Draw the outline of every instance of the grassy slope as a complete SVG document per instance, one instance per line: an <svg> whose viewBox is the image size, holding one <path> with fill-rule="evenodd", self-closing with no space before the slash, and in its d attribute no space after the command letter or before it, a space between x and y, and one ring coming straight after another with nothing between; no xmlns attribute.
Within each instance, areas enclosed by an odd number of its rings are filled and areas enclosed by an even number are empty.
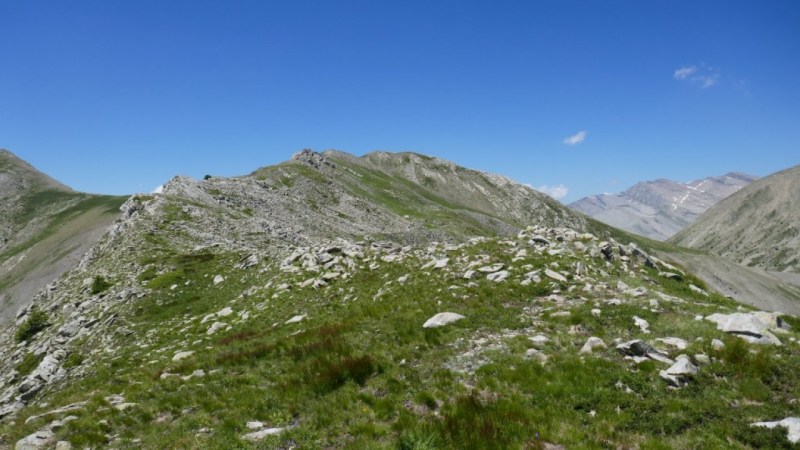
<svg viewBox="0 0 800 450"><path fill-rule="evenodd" d="M797 224L800 213L800 166L795 166L758 180L715 205L705 213L695 222L671 238L671 243L705 250L743 264L768 270L796 272L800 271L800 229Z"/></svg>
<svg viewBox="0 0 800 450"><path fill-rule="evenodd" d="M689 304L662 304L660 313L649 311L648 296L614 308L601 303L607 297L565 292L568 283L559 288L570 301L568 319L547 316L554 304L544 297L554 289L547 282L524 287L517 284L524 265L568 268L577 259L533 255L511 263L513 249L493 241L448 254L452 260L484 254L513 267L512 281L498 284L479 278L473 288L460 278L461 268L452 272L423 272L416 257L399 263L384 263L376 270L363 269L325 289L295 289L278 294L275 286L304 278L278 272L274 263L264 262L266 270L230 270L241 254L170 254L167 242L151 241L163 254L144 275L153 292L119 313L112 335L85 343L72 357L92 361L88 375L49 394L46 408L30 408L2 432L10 442L34 431L49 418L24 424L26 417L80 400L89 402L58 435L79 447L102 445L110 434L121 438L117 445L150 448L272 448L292 442L299 448L538 448L542 441L558 442L570 448L789 448L782 430L750 429L749 422L798 414L800 389L792 380L800 367L800 351L796 345L762 349L725 336L706 321L694 321L694 315L734 309L736 304L715 294L708 300L689 291L688 283L660 278L652 270L637 278L600 264L611 276L602 281L614 286L617 280L685 298ZM670 391L657 376L659 365L649 362L635 369L612 349L581 357L576 351L591 334L606 340L679 336L691 342L687 354L704 352L718 358L685 388ZM445 368L470 348L467 339L485 338L500 345L480 355L489 362L472 374L461 374ZM295 428L255 445L242 440L247 420ZM457 311L468 319L442 329L424 330L421 324L439 311ZM552 341L542 350L551 358L546 365L524 357L532 335L544 332ZM215 320L200 324L203 316L231 306L235 314L223 320L233 328L211 336L205 332ZM122 412L110 407L106 397L117 393L136 405ZM655 335L644 335L631 323L633 314L647 319ZM711 338L725 339L729 347L721 354L709 349ZM187 376L200 368L208 375L184 381L177 377L161 378L166 373ZM185 361L173 362L171 355L184 349L197 352ZM309 316L300 324L283 324L297 313ZM219 273L227 280L218 286L210 281ZM595 318L589 310L599 306L604 312ZM237 318L241 311L249 311L248 321ZM394 280L410 274L406 285ZM625 393L622 384L635 392Z"/></svg>
<svg viewBox="0 0 800 450"><path fill-rule="evenodd" d="M26 230L24 237L18 239L0 251L0 291L5 297L5 303L0 306L0 320L9 318L23 302L27 301L50 281L69 268L81 256L74 253L84 253L98 236L98 232L119 216L119 208L127 197L91 195L57 190L43 190L29 193L20 198L22 213L14 218L17 228Z"/></svg>

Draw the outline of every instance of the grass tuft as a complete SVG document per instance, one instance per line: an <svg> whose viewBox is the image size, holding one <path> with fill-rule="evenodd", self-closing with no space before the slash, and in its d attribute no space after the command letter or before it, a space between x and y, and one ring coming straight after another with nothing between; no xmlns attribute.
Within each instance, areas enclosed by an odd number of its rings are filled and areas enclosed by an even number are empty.
<svg viewBox="0 0 800 450"><path fill-rule="evenodd" d="M35 308L33 308L29 314L28 319L20 326L15 335L17 342L27 341L34 336L49 326L47 314L40 310Z"/></svg>

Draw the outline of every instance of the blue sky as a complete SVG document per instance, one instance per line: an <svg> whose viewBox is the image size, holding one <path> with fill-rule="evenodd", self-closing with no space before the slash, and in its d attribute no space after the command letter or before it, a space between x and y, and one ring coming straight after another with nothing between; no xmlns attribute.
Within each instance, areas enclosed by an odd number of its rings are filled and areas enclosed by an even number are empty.
<svg viewBox="0 0 800 450"><path fill-rule="evenodd" d="M0 147L11 150L49 174L79 190L118 194L150 190L175 175L239 175L289 158L296 150L335 148L360 155L373 150L414 151L450 159L468 167L504 174L534 186L564 186L554 190L565 203L590 194L619 191L638 181L662 177L684 181L739 170L762 176L800 162L800 2L794 1L356 1L82 1L54 2L0 0Z"/></svg>

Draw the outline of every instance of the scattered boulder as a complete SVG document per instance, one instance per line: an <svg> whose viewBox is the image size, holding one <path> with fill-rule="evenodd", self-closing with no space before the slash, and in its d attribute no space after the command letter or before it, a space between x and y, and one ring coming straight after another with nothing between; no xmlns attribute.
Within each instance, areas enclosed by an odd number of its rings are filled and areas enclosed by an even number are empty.
<svg viewBox="0 0 800 450"><path fill-rule="evenodd" d="M225 278L224 277L220 275L216 275L213 279L213 283L214 285L218 285L223 282L224 282Z"/></svg>
<svg viewBox="0 0 800 450"><path fill-rule="evenodd" d="M647 343L641 340L633 340L617 345L616 348L621 354L627 357L631 357L634 361L639 362L650 359L668 364L674 364L674 361L661 352L655 349Z"/></svg>
<svg viewBox="0 0 800 450"><path fill-rule="evenodd" d="M536 359L543 364L547 362L549 358L546 354L539 350L534 348L530 348L532 349L527 349L525 353L525 357L529 359Z"/></svg>
<svg viewBox="0 0 800 450"><path fill-rule="evenodd" d="M15 450L40 450L48 448L52 448L56 441L54 432L69 422L78 419L76 416L68 416L60 420L55 420L43 428L17 441L14 447Z"/></svg>
<svg viewBox="0 0 800 450"><path fill-rule="evenodd" d="M542 347L547 344L551 340L545 336L540 334L541 335L534 336L529 338L533 346L538 348Z"/></svg>
<svg viewBox="0 0 800 450"><path fill-rule="evenodd" d="M227 325L226 323L222 322L214 322L211 327L207 330L207 335L212 335L216 333L218 331L226 327Z"/></svg>
<svg viewBox="0 0 800 450"><path fill-rule="evenodd" d="M459 314L450 312L443 312L435 315L429 319L423 324L423 328L434 328L444 326L457 321L464 319L465 317Z"/></svg>
<svg viewBox="0 0 800 450"><path fill-rule="evenodd" d="M694 360L700 365L706 365L711 364L711 360L708 355L702 354L697 354L695 355L694 356Z"/></svg>
<svg viewBox="0 0 800 450"><path fill-rule="evenodd" d="M216 315L218 317L226 317L234 313L231 307L227 307L217 312Z"/></svg>
<svg viewBox="0 0 800 450"><path fill-rule="evenodd" d="M54 433L48 429L44 429L31 434L16 442L14 449L17 450L38 450L50 447L55 441Z"/></svg>
<svg viewBox="0 0 800 450"><path fill-rule="evenodd" d="M503 269L504 265L503 263L498 263L487 266L484 266L477 269L479 272L486 273L492 273L497 272Z"/></svg>
<svg viewBox="0 0 800 450"><path fill-rule="evenodd" d="M640 330L644 333L649 333L649 323L645 320L637 316L633 316L634 323L635 325L640 328Z"/></svg>
<svg viewBox="0 0 800 450"><path fill-rule="evenodd" d="M568 280L562 275L550 269L545 269L544 274L548 277L556 281L566 283Z"/></svg>
<svg viewBox="0 0 800 450"><path fill-rule="evenodd" d="M243 439L248 441L255 442L262 440L268 436L277 435L285 431L286 429L284 426L279 428L268 428L246 434L242 436Z"/></svg>
<svg viewBox="0 0 800 450"><path fill-rule="evenodd" d="M603 349L607 348L607 347L603 340L597 337L590 337L583 346L580 350L580 353L592 353L596 349Z"/></svg>
<svg viewBox="0 0 800 450"><path fill-rule="evenodd" d="M741 313L723 314L717 313L706 317L705 320L714 322L719 330L735 335L752 343L767 345L781 345L780 341L770 330L778 329L780 322L778 315L767 313Z"/></svg>
<svg viewBox="0 0 800 450"><path fill-rule="evenodd" d="M235 268L243 270L254 266L258 264L258 257L254 254L249 254L241 259L235 266Z"/></svg>
<svg viewBox="0 0 800 450"><path fill-rule="evenodd" d="M300 322L304 320L308 316L304 315L296 315L286 321L285 324L291 324Z"/></svg>
<svg viewBox="0 0 800 450"><path fill-rule="evenodd" d="M698 367L693 364L688 356L684 355L679 355L673 365L666 370L659 371L659 376L672 386L675 387L682 387L686 385L691 377L699 371Z"/></svg>
<svg viewBox="0 0 800 450"><path fill-rule="evenodd" d="M792 444L800 443L800 417L789 417L780 421L766 422L759 422L751 424L751 426L764 427L771 429L779 426L787 429L787 438Z"/></svg>
<svg viewBox="0 0 800 450"><path fill-rule="evenodd" d="M487 275L487 279L494 282L498 283L503 281L507 279L510 274L507 270L503 270L503 271L494 272Z"/></svg>
<svg viewBox="0 0 800 450"><path fill-rule="evenodd" d="M708 297L709 295L706 291L692 284L690 284L689 287L690 290L703 296Z"/></svg>
<svg viewBox="0 0 800 450"><path fill-rule="evenodd" d="M656 341L664 343L668 346L677 348L679 350L685 350L688 346L688 342L683 339L675 337L668 337L664 338L656 338Z"/></svg>
<svg viewBox="0 0 800 450"><path fill-rule="evenodd" d="M449 258L441 258L443 259L436 260L433 265L433 269L441 269L446 268L449 262Z"/></svg>
<svg viewBox="0 0 800 450"><path fill-rule="evenodd" d="M193 355L195 351L182 351L177 353L173 356L172 361L179 361L183 359L187 358Z"/></svg>

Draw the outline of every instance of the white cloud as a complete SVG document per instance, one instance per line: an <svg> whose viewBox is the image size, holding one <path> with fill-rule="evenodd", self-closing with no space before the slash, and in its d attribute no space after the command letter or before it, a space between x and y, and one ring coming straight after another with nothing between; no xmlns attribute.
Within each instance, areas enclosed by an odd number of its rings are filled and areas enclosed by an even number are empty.
<svg viewBox="0 0 800 450"><path fill-rule="evenodd" d="M684 66L674 71L674 78L679 80L683 80L694 74L697 70L696 66Z"/></svg>
<svg viewBox="0 0 800 450"><path fill-rule="evenodd" d="M704 64L696 65L682 66L674 71L673 76L676 80L687 82L697 86L703 89L709 88L717 85L720 79L720 73L718 69L707 65L703 63Z"/></svg>
<svg viewBox="0 0 800 450"><path fill-rule="evenodd" d="M542 185L535 188L536 190L544 193L552 197L557 200L559 200L567 196L569 190L566 186L562 184L556 185Z"/></svg>
<svg viewBox="0 0 800 450"><path fill-rule="evenodd" d="M163 191L164 186L162 185L160 185L154 189L151 193L154 194L161 194Z"/></svg>
<svg viewBox="0 0 800 450"><path fill-rule="evenodd" d="M577 133L564 139L563 143L567 145L575 145L583 142L588 134L586 130L582 130Z"/></svg>
<svg viewBox="0 0 800 450"><path fill-rule="evenodd" d="M696 77L695 81L699 84L701 88L707 88L716 85L719 80L719 73L709 75Z"/></svg>

